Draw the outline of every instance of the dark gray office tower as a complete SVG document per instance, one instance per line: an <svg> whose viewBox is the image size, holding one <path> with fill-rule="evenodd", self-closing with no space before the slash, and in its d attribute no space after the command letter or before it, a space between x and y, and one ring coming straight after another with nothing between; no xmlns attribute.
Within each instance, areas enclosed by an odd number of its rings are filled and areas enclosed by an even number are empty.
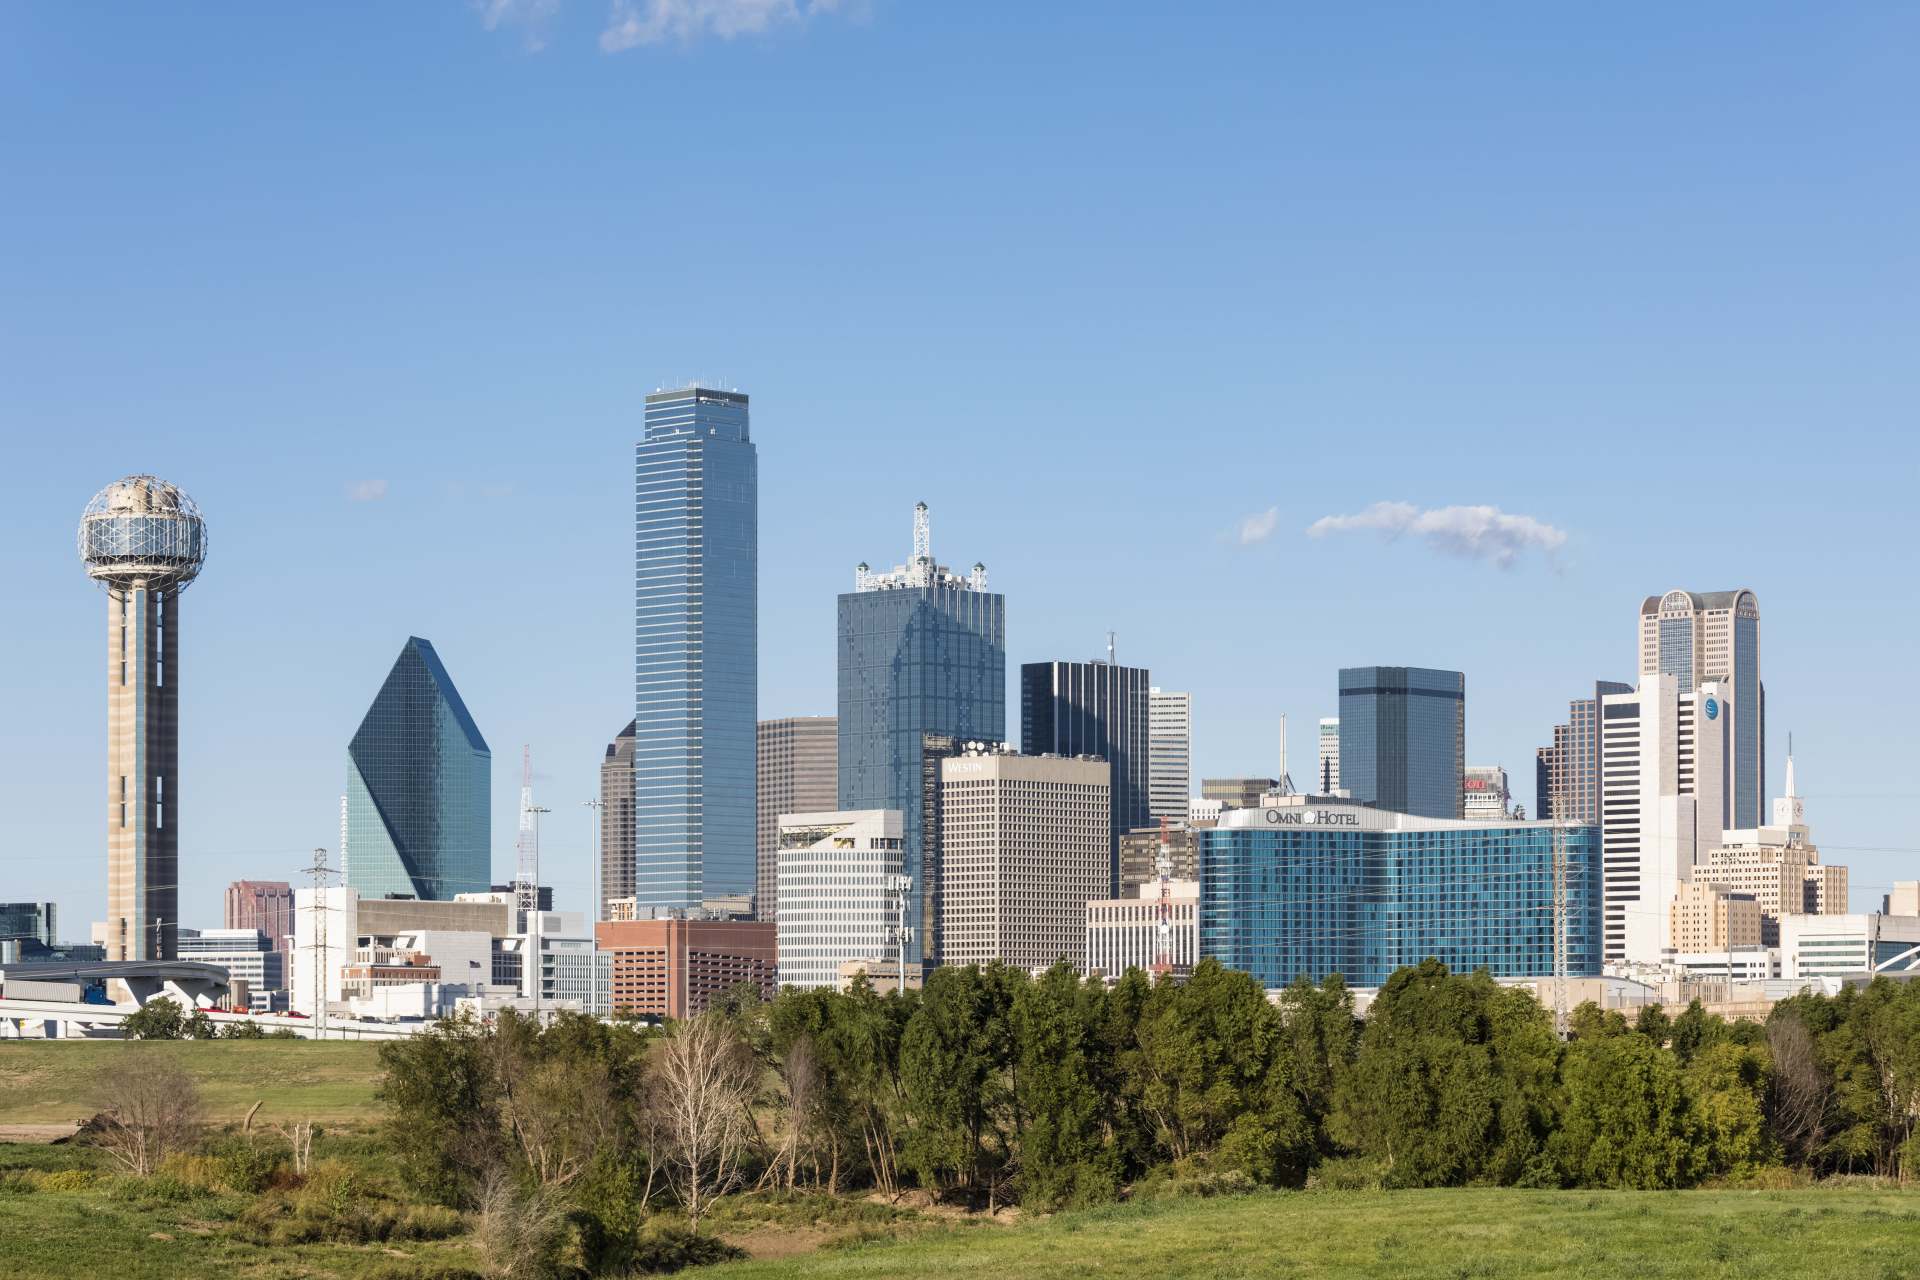
<svg viewBox="0 0 1920 1280"><path fill-rule="evenodd" d="M1455 671L1397 667L1359 667L1339 670L1340 783L1356 798L1392 811L1437 818L1464 818L1464 674Z"/></svg>
<svg viewBox="0 0 1920 1280"><path fill-rule="evenodd" d="M1539 748L1536 757L1536 820L1566 820L1580 824L1599 824L1601 820L1602 759L1600 701L1605 695L1633 693L1631 684L1597 680L1593 697L1570 700L1569 722L1554 727L1552 746Z"/></svg>
<svg viewBox="0 0 1920 1280"><path fill-rule="evenodd" d="M1006 734L1005 599L986 590L986 566L976 563L965 577L935 563L931 550L928 508L916 505L913 560L889 573L873 573L865 563L857 566L855 590L838 597L838 797L841 810L896 809L903 813L903 867L915 890L909 924L923 949L934 945L924 914L929 879L922 864L924 736L945 734L961 741L1003 742Z"/></svg>
<svg viewBox="0 0 1920 1280"><path fill-rule="evenodd" d="M1119 892L1119 835L1148 824L1151 814L1149 787L1149 671L1096 660L1026 663L1021 667L1022 752L1028 755L1097 756L1111 764L1110 893Z"/></svg>
<svg viewBox="0 0 1920 1280"><path fill-rule="evenodd" d="M608 902L634 896L636 871L634 754L636 739L636 723L630 722L606 748L601 766L599 807L601 875L595 922L609 920Z"/></svg>

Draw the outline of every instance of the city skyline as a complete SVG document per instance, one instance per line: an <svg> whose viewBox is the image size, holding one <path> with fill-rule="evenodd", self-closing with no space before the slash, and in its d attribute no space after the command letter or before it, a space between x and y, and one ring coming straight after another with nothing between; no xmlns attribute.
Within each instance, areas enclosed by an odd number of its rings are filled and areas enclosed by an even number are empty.
<svg viewBox="0 0 1920 1280"><path fill-rule="evenodd" d="M372 58L433 67L430 97L373 74L364 100L337 111L340 48L275 14L198 32L145 12L93 30L57 9L8 16L24 61L0 101L43 126L4 145L35 198L0 211L12 243L36 245L10 281L0 412L27 490L0 517L19 558L12 600L35 623L3 637L9 720L0 766L23 793L9 898L58 901L70 941L103 915L98 610L69 558L74 508L110 477L151 469L193 493L219 525L218 570L193 589L183 656L181 915L210 927L230 879L289 879L338 834L339 757L376 673L408 634L431 635L455 661L464 697L497 742L535 744L554 883L569 904L588 900L592 797L608 734L631 719L632 460L645 394L699 368L753 392L762 430L760 718L833 714L833 600L853 562L895 546L913 500L941 512L943 541L987 562L1010 603L1007 664L1096 652L1114 628L1122 654L1193 697L1193 778L1269 773L1277 715L1290 713L1292 759L1308 762L1339 666L1413 661L1466 672L1474 694L1466 755L1519 778L1580 690L1634 673L1636 604L1673 585L1750 587L1766 605L1767 778L1780 778L1790 731L1827 852L1851 867L1858 907L1912 875L1913 690L1857 674L1901 667L1913 608L1895 595L1884 627L1827 625L1883 588L1877 548L1914 539L1910 262L1901 222L1915 179L1894 169L1907 86L1882 60L1914 33L1911 14L1833 24L1785 11L1668 15L1657 40L1619 40L1596 20L1532 13L1468 48L1442 14L1411 14L1390 43L1352 15L1252 15L1231 43L1122 11L1090 31L1031 14L1019 54L1060 68L982 104L964 67L1005 41L945 14L885 7L871 21L609 57L562 42L536 57L464 15L400 15ZM658 120L695 92L728 108L676 125L686 149L730 156L695 212L657 193ZM512 773L493 786L493 880L511 874ZM1629 502L1643 456L1669 465L1685 501ZM1117 94L1151 69L1179 88L1148 109ZM1755 508L1791 457L1786 519ZM1173 181L1140 183L1138 155L1168 156ZM270 75L246 52L255 40L286 50ZM869 95L899 89L900 113L873 113ZM205 87L191 102L167 90L183 74ZM1241 466L1280 445L1294 464Z"/></svg>

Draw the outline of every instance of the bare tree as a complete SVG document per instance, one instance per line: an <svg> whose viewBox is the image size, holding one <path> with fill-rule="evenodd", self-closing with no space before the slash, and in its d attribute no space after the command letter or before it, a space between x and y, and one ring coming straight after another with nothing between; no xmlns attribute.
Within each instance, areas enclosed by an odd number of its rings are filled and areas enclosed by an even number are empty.
<svg viewBox="0 0 1920 1280"><path fill-rule="evenodd" d="M659 1108L667 1153L665 1174L686 1208L690 1224L697 1225L712 1199L729 1191L739 1178L739 1159L750 1125L747 1112L755 1091L760 1066L741 1037L723 1017L710 1013L675 1025L657 1051L653 1102Z"/></svg>
<svg viewBox="0 0 1920 1280"><path fill-rule="evenodd" d="M1810 1163L1824 1142L1834 1086L1819 1061L1811 1033L1801 1018L1785 1013L1768 1021L1766 1035L1773 1066L1766 1103L1771 1127L1787 1147L1790 1155Z"/></svg>
<svg viewBox="0 0 1920 1280"><path fill-rule="evenodd" d="M550 1276L562 1239L566 1211L557 1196L546 1186L525 1187L503 1166L496 1165L485 1175L480 1187L475 1242L491 1273L509 1280Z"/></svg>
<svg viewBox="0 0 1920 1280"><path fill-rule="evenodd" d="M280 1126L279 1131L289 1144L294 1173L304 1177L311 1169L311 1155L314 1132L314 1126L310 1119L296 1121L290 1126Z"/></svg>
<svg viewBox="0 0 1920 1280"><path fill-rule="evenodd" d="M588 1169L601 1146L612 1139L617 1128L612 1087L604 1065L592 1062L569 1063L556 1061L534 1066L529 1071L505 1076L505 1110L508 1124L525 1157L528 1166L542 1186L561 1187L572 1182Z"/></svg>
<svg viewBox="0 0 1920 1280"><path fill-rule="evenodd" d="M798 1169L804 1155L813 1148L823 1102L821 1073L810 1038L803 1036L794 1041L776 1067L780 1099L784 1106L785 1132L759 1183L760 1187L784 1185L789 1192L795 1188Z"/></svg>
<svg viewBox="0 0 1920 1280"><path fill-rule="evenodd" d="M203 1122L198 1088L188 1075L176 1067L143 1054L122 1054L114 1065L102 1074L99 1084L102 1101L101 1125L93 1140L137 1176L149 1175L168 1154L186 1149L198 1136Z"/></svg>

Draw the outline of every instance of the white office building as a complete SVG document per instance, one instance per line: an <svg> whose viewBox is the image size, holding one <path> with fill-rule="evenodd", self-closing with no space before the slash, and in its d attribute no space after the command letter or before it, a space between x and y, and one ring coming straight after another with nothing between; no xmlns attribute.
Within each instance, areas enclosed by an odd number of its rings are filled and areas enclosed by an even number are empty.
<svg viewBox="0 0 1920 1280"><path fill-rule="evenodd" d="M1082 972L1116 978L1132 967L1151 972L1162 957L1163 937L1160 928L1160 885L1157 878L1138 885L1136 896L1089 901L1086 905L1086 940ZM1174 969L1190 969L1198 960L1198 914L1199 886L1196 880L1168 880L1168 931L1164 936L1165 957Z"/></svg>
<svg viewBox="0 0 1920 1280"><path fill-rule="evenodd" d="M583 912L536 911L527 913L526 930L494 940L492 960L494 984L514 988L523 999L531 1001L542 1011L564 1008L607 1012L607 986L599 986L601 1008L595 1009L595 946ZM538 963L528 963L532 956L539 956Z"/></svg>
<svg viewBox="0 0 1920 1280"><path fill-rule="evenodd" d="M1163 817L1173 821L1184 821L1187 815L1187 801L1191 791L1191 694L1151 688L1149 694L1149 808L1151 816L1156 822Z"/></svg>
<svg viewBox="0 0 1920 1280"><path fill-rule="evenodd" d="M1669 907L1681 883L1692 880L1695 866L1719 846L1726 824L1724 690L1714 682L1683 692L1672 674L1649 674L1637 691L1601 697L1603 889L1603 960L1610 964L1658 965L1668 944Z"/></svg>
<svg viewBox="0 0 1920 1280"><path fill-rule="evenodd" d="M779 908L777 919L777 968L779 985L804 988L837 987L843 964L894 957L898 947L895 939L897 882L902 872L903 814L897 809L785 814L777 818L776 876Z"/></svg>
<svg viewBox="0 0 1920 1280"><path fill-rule="evenodd" d="M978 751L942 761L941 963L961 965L1001 960L1021 968L1040 969L1085 956L1086 903L1108 897L1110 880L1109 764L1100 760Z"/></svg>
<svg viewBox="0 0 1920 1280"><path fill-rule="evenodd" d="M1781 977L1788 979L1865 977L1877 973L1903 973L1920 971L1920 916L1898 916L1873 913L1825 915L1783 915L1780 921Z"/></svg>
<svg viewBox="0 0 1920 1280"><path fill-rule="evenodd" d="M1496 822L1511 816L1509 778L1506 770L1500 766L1469 766L1464 769L1463 788L1463 817L1471 821Z"/></svg>
<svg viewBox="0 0 1920 1280"><path fill-rule="evenodd" d="M250 1008L261 1013L273 1010L275 993L286 990L285 955L276 950L267 935L252 929L212 929L195 931L182 928L178 938L178 959L217 965L227 970L230 980L245 982Z"/></svg>

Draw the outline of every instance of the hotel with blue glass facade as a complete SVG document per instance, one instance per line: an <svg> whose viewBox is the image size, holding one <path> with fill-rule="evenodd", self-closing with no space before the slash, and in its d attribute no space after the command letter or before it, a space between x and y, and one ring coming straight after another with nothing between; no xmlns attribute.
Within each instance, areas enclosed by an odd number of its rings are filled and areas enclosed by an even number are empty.
<svg viewBox="0 0 1920 1280"><path fill-rule="evenodd" d="M645 401L645 436L636 448L636 551L633 895L639 908L694 908L707 898L751 894L755 889L757 704L757 454L749 433L749 401L745 394L690 387L650 394Z"/></svg>
<svg viewBox="0 0 1920 1280"><path fill-rule="evenodd" d="M1392 811L1436 818L1464 817L1464 674L1454 671L1405 667L1358 667L1339 670L1338 754L1341 786L1355 798Z"/></svg>
<svg viewBox="0 0 1920 1280"><path fill-rule="evenodd" d="M450 901L459 892L485 892L490 886L490 750L432 645L422 638L410 637L349 745L345 882L366 898L398 896Z"/></svg>
<svg viewBox="0 0 1920 1280"><path fill-rule="evenodd" d="M1436 956L1458 971L1486 968L1496 977L1544 976L1554 972L1553 826L1516 820L1490 824L1414 816L1320 797L1293 797L1262 807L1227 811L1217 827L1198 832L1200 954L1249 973L1270 989L1304 976L1316 982L1338 972L1354 987L1378 987L1398 968ZM1568 864L1568 958L1570 975L1591 977L1601 969L1601 891L1599 833L1593 825L1566 828Z"/></svg>
<svg viewBox="0 0 1920 1280"><path fill-rule="evenodd" d="M929 737L999 744L1006 736L1006 621L1004 596L987 591L985 566L977 563L965 578L933 561L928 511L923 502L915 508L915 547L912 561L887 573L873 573L865 563L856 568L856 590L838 596L838 789L840 810L900 810L903 815L903 871L913 882L909 924L924 959L937 961L939 872L923 845L927 791Z"/></svg>

